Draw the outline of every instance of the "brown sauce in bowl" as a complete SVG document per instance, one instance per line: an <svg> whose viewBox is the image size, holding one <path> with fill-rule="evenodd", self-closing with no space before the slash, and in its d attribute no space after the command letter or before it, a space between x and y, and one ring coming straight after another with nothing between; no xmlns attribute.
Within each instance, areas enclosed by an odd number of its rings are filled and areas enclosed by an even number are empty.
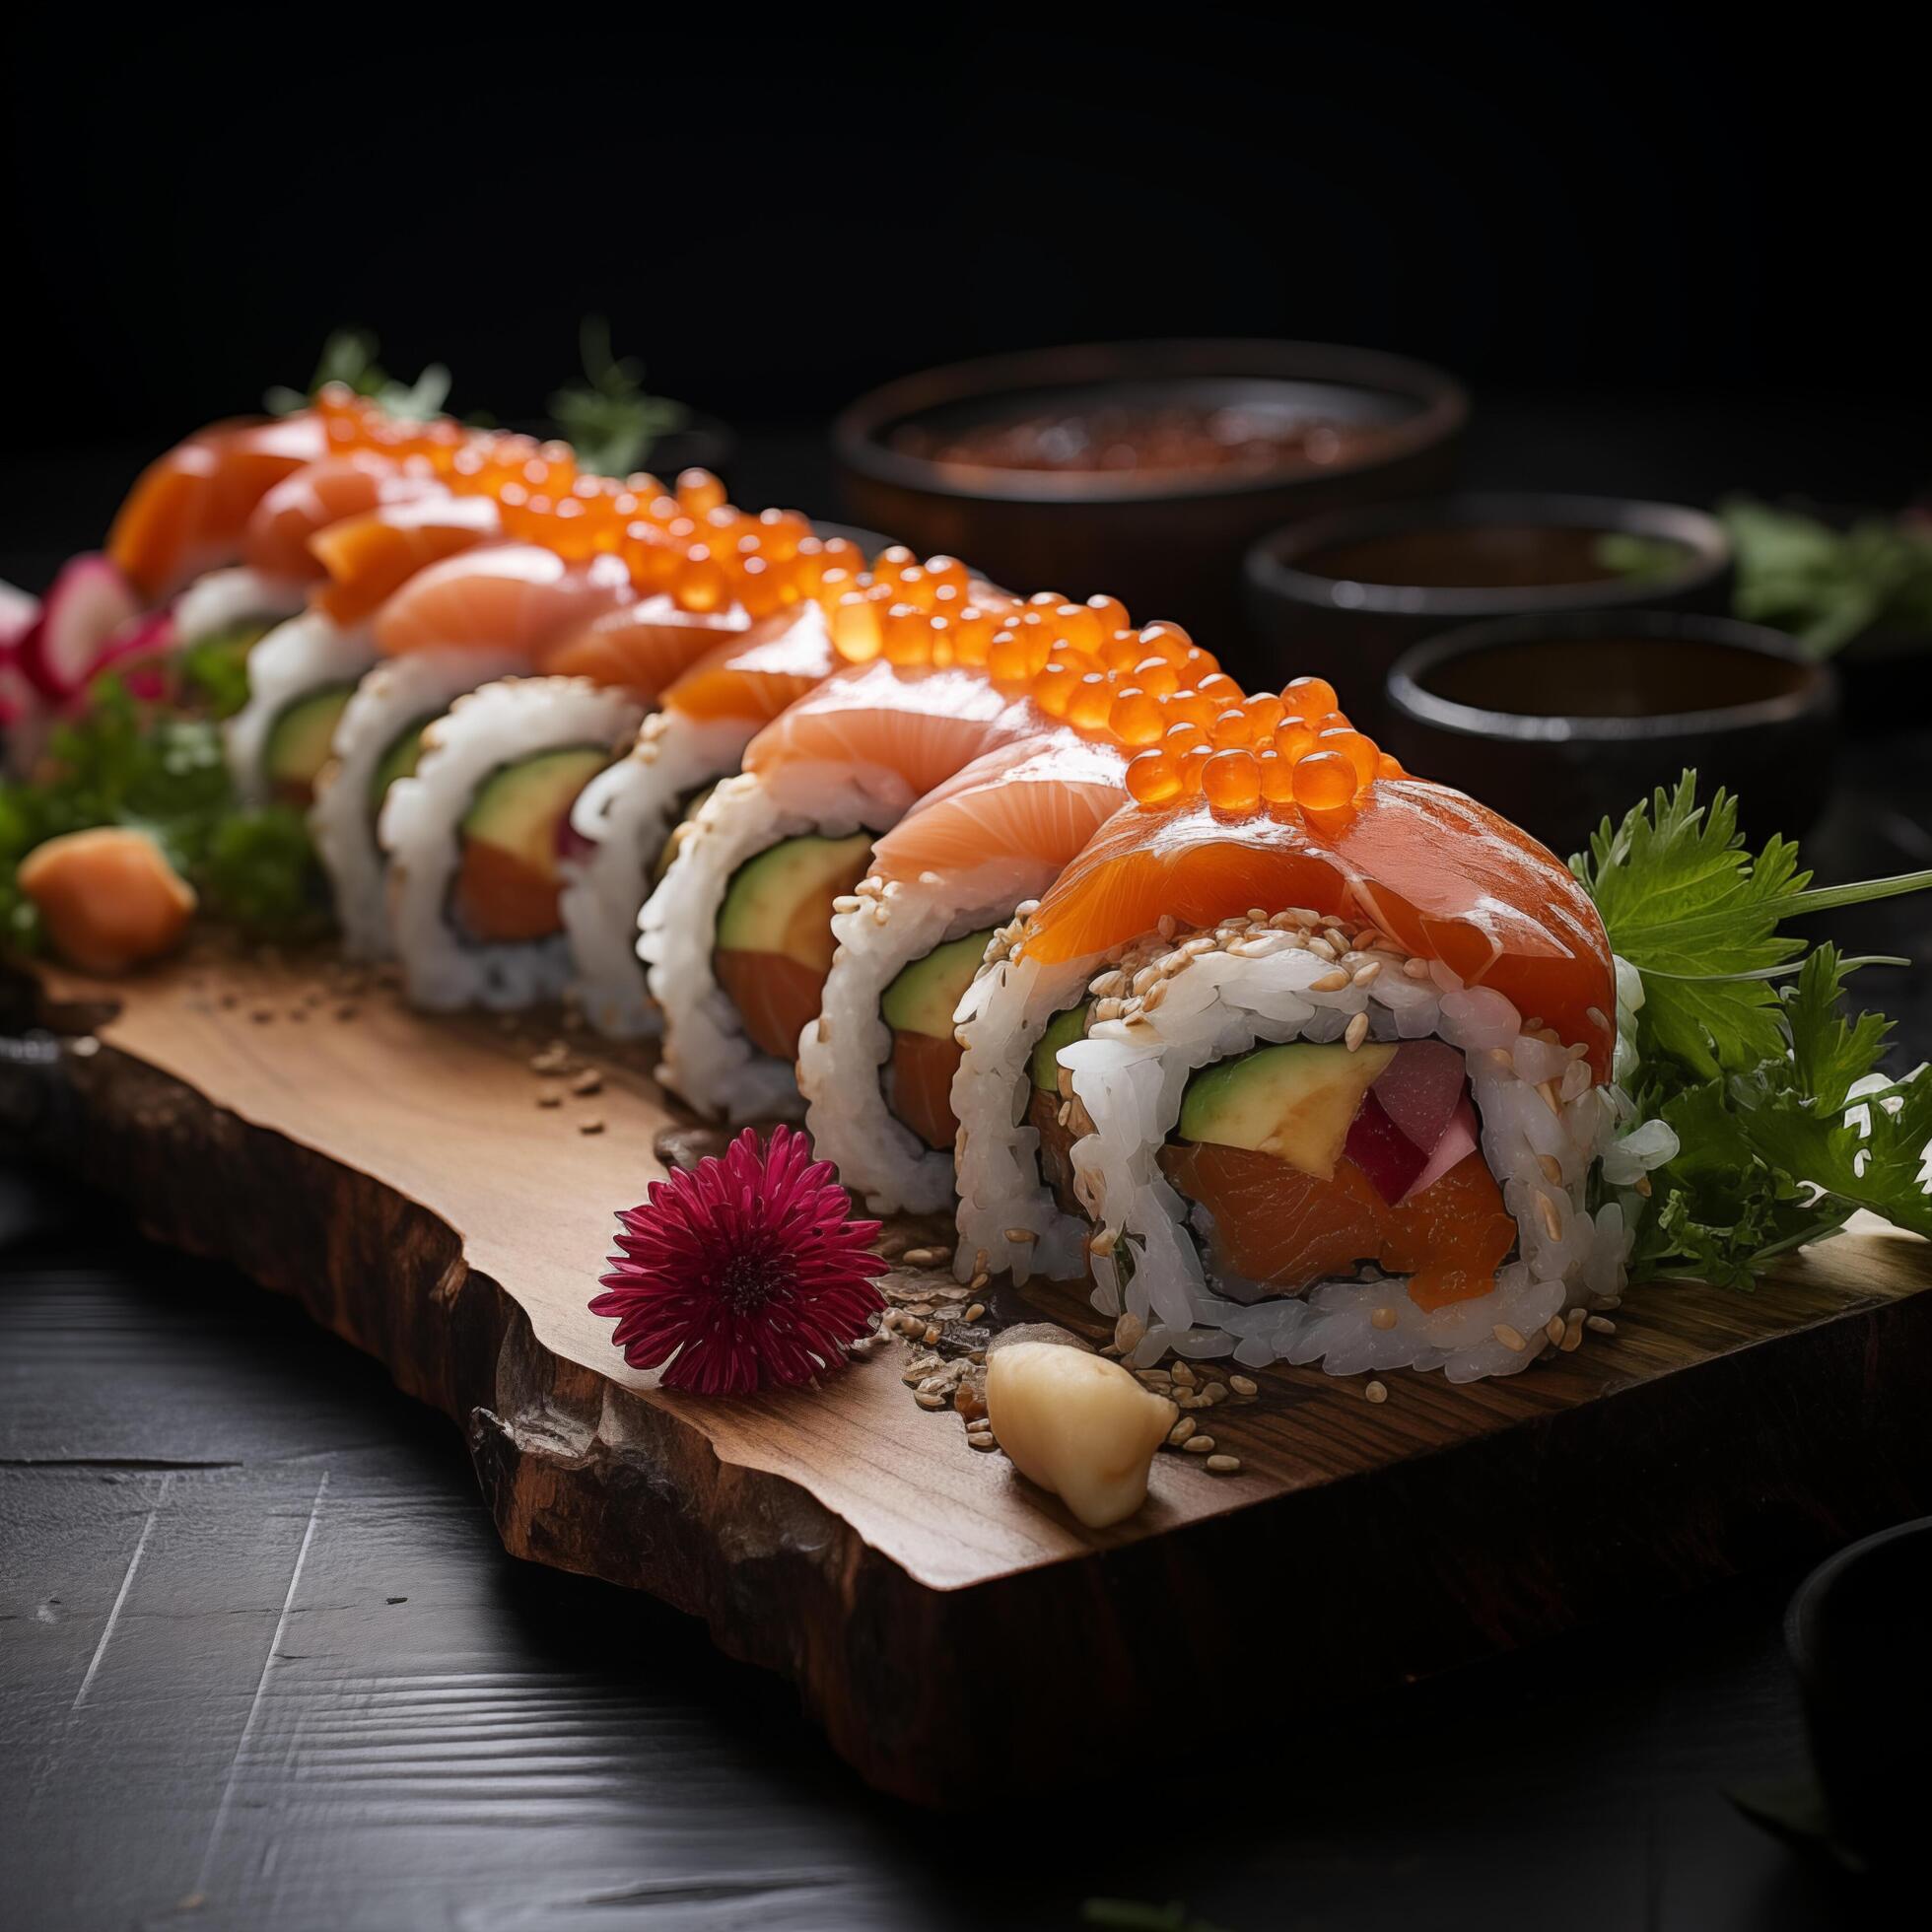
<svg viewBox="0 0 1932 1932"><path fill-rule="evenodd" d="M1329 467L1353 458L1382 439L1379 429L1276 407L1173 404L1156 407L1118 405L1041 411L948 431L911 422L898 427L891 439L894 449L945 467L1065 474L1069 476L1165 476L1210 472L1234 478Z"/></svg>
<svg viewBox="0 0 1932 1932"><path fill-rule="evenodd" d="M1610 582L1627 574L1605 556L1606 531L1567 525L1450 524L1413 528L1329 546L1296 560L1296 568L1316 577L1381 586L1440 589L1501 589L1560 587Z"/></svg>

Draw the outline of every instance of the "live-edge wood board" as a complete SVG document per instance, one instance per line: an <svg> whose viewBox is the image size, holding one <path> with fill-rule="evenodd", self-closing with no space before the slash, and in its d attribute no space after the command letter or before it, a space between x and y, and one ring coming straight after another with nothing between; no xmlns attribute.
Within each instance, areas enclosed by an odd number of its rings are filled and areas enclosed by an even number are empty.
<svg viewBox="0 0 1932 1932"><path fill-rule="evenodd" d="M700 1618L725 1652L788 1674L839 1752L870 1781L920 1803L964 1806L994 1791L1106 1773L1177 1709L1197 1733L1351 1695L1585 1624L1610 1631L1620 1610L1723 1574L1819 1551L1932 1503L1932 1250L1872 1223L1794 1260L1752 1293L1684 1286L1637 1291L1606 1334L1507 1379L1454 1388L1439 1375L1386 1374L1387 1402L1313 1370L1264 1370L1257 1403L1213 1411L1211 1430L1243 1470L1219 1477L1181 1454L1156 1458L1150 1503L1129 1523L1095 1535L908 1394L896 1346L807 1390L712 1403L646 1388L587 1309L622 1208L661 1172L652 1146L676 1112L649 1076L649 1052L570 1041L601 1073L599 1092L539 1109L530 1059L546 1023L415 1015L384 990L323 996L320 963L196 956L118 987L39 968L35 1017L67 1038L37 1137L164 1241L230 1261L384 1363L399 1385L462 1426L503 1541L515 1554L649 1590ZM1077 1293L1047 1288L1027 1295L1045 1316L1095 1326Z"/></svg>

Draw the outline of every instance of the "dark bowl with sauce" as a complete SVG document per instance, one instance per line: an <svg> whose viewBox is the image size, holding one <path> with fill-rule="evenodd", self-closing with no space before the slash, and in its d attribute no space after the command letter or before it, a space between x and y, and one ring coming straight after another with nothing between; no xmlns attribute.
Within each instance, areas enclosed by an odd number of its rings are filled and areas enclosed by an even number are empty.
<svg viewBox="0 0 1932 1932"><path fill-rule="evenodd" d="M1454 625L1561 612L1646 608L1726 611L1734 574L1731 543L1718 519L1694 509L1656 503L1534 493L1459 495L1345 513L1272 533L1248 552L1246 575L1252 624L1263 643L1263 661L1249 666L1252 682L1271 688L1296 675L1322 675L1335 686L1348 715L1372 731L1385 724L1384 690L1389 668L1406 647Z"/></svg>
<svg viewBox="0 0 1932 1932"><path fill-rule="evenodd" d="M1606 815L1616 820L1658 786L1674 784L1686 766L1697 769L1704 798L1720 784L1765 815L1749 828L1758 840L1775 832L1796 838L1812 825L1829 798L1837 734L1838 691L1831 667L1813 661L1785 634L1729 619L1665 610L1519 617L1459 629L1414 646L1390 671L1385 743L1411 770L1478 796L1564 856L1581 849Z"/></svg>
<svg viewBox="0 0 1932 1932"><path fill-rule="evenodd" d="M965 556L990 577L1015 590L1119 595L1138 622L1174 618L1230 662L1240 658L1240 558L1255 536L1287 521L1443 488L1469 412L1465 392L1447 376L1423 365L1366 350L1279 341L1184 340L1061 348L979 360L925 372L885 385L855 402L836 421L831 435L844 497L855 518L896 531L916 550Z"/></svg>

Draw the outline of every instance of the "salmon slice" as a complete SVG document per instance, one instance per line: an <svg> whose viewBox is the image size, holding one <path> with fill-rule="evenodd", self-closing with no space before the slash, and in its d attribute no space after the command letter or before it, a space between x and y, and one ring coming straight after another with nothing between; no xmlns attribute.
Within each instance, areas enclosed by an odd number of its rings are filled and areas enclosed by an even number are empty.
<svg viewBox="0 0 1932 1932"><path fill-rule="evenodd" d="M393 458L361 449L304 466L273 486L255 507L242 535L242 562L266 576L299 581L321 580L327 572L310 547L310 538L330 525L372 511L383 504L446 495L444 487L430 477L406 474Z"/></svg>
<svg viewBox="0 0 1932 1932"><path fill-rule="evenodd" d="M115 517L107 541L107 555L147 600L160 602L204 572L234 563L241 556L245 528L258 504L274 484L329 454L325 427L315 414L306 412L276 421L217 424L178 445L144 469Z"/></svg>
<svg viewBox="0 0 1932 1932"><path fill-rule="evenodd" d="M533 658L557 638L581 628L588 619L629 601L633 594L627 570L618 558L606 556L582 565L568 563L551 550L530 544L505 543L482 546L421 569L378 611L373 627L378 651L392 656L438 648L487 646L514 649Z"/></svg>
<svg viewBox="0 0 1932 1932"><path fill-rule="evenodd" d="M755 726L769 723L815 688L840 665L819 605L808 601L751 626L746 632L715 647L663 692L662 710L706 723L729 720Z"/></svg>
<svg viewBox="0 0 1932 1932"><path fill-rule="evenodd" d="M829 960L825 968L816 968L778 953L721 948L713 955L717 982L736 1007L748 1038L765 1054L787 1062L795 1061L800 1033L818 1016Z"/></svg>
<svg viewBox="0 0 1932 1932"><path fill-rule="evenodd" d="M958 1124L950 1103L951 1086L963 1057L962 1050L953 1039L894 1029L889 1071L890 1108L930 1148L950 1152L955 1142Z"/></svg>
<svg viewBox="0 0 1932 1932"><path fill-rule="evenodd" d="M479 839L464 838L451 901L458 921L472 938L485 942L518 943L542 939L562 930L561 882L555 872L537 868L516 854Z"/></svg>
<svg viewBox="0 0 1932 1932"><path fill-rule="evenodd" d="M1125 800L1125 753L1111 744L1081 738L1069 728L995 746L920 800L876 845L873 870L885 878L917 878L921 872L967 873L1005 859L1042 885L1070 862ZM1029 897L1034 885L1020 885L1015 898Z"/></svg>
<svg viewBox="0 0 1932 1932"><path fill-rule="evenodd" d="M370 617L419 571L500 537L501 523L497 505L489 498L441 495L387 505L325 526L311 534L309 545L330 581L311 597L313 606L344 627Z"/></svg>
<svg viewBox="0 0 1932 1932"><path fill-rule="evenodd" d="M586 677L601 685L624 687L651 704L701 658L724 643L744 641L752 625L742 611L699 612L680 609L667 597L660 595L604 612L548 647L538 667L544 674Z"/></svg>
<svg viewBox="0 0 1932 1932"><path fill-rule="evenodd" d="M905 669L878 660L837 671L761 730L747 748L742 768L771 782L793 766L830 765L846 773L861 770L883 810L897 816L990 749L1049 733L1052 722L1027 701L1007 699L975 669Z"/></svg>
<svg viewBox="0 0 1932 1932"><path fill-rule="evenodd" d="M1208 1210L1214 1226L1213 1264L1224 1272L1293 1294L1323 1279L1348 1276L1366 1262L1407 1276L1409 1297L1425 1312L1486 1293L1494 1286L1494 1274L1514 1245L1517 1231L1482 1154L1473 1152L1428 1188L1397 1207L1389 1207L1357 1164L1345 1156L1328 1182L1263 1152L1211 1143L1171 1142L1157 1153L1161 1170L1180 1192Z"/></svg>
<svg viewBox="0 0 1932 1932"><path fill-rule="evenodd" d="M1562 861L1499 815L1449 788L1404 777L1377 780L1338 830L1318 830L1298 816L1261 815L1225 823L1198 799L1167 813L1128 806L1113 817L1053 887L1028 930L1027 948L1050 963L1118 945L1154 929L1163 913L1188 926L1205 926L1259 905L1273 912L1296 906L1369 922L1419 957L1442 961L1466 983L1490 986L1510 1000L1524 1019L1540 1018L1566 1043L1586 1045L1596 1079L1607 1078L1614 1036L1615 983L1608 940L1592 902Z"/></svg>

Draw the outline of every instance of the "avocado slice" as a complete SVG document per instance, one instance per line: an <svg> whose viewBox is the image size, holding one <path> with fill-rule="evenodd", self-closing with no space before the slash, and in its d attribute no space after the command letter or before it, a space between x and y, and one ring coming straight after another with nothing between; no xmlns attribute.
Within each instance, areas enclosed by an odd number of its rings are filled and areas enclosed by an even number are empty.
<svg viewBox="0 0 1932 1932"><path fill-rule="evenodd" d="M718 950L777 954L822 975L830 969L833 947L830 925L834 898L852 891L867 868L873 835L863 831L838 839L810 833L784 840L740 864L730 880L718 918L714 944Z"/></svg>
<svg viewBox="0 0 1932 1932"><path fill-rule="evenodd" d="M1192 1077L1184 1093L1176 1132L1180 1138L1259 1151L1323 1180L1332 1180L1351 1125L1369 1087L1395 1056L1395 1044L1366 1042L1352 1052L1344 1045L1298 1042L1260 1048L1203 1069Z"/></svg>
<svg viewBox="0 0 1932 1932"><path fill-rule="evenodd" d="M556 876L558 827L582 788L609 761L605 751L597 747L574 746L540 752L502 767L482 784L460 825L463 838L493 847L519 860L531 871L550 879Z"/></svg>
<svg viewBox="0 0 1932 1932"><path fill-rule="evenodd" d="M424 747L424 732L438 714L430 714L416 720L399 732L382 754L370 780L370 806L372 817L379 816L389 789L399 779L412 775L420 762Z"/></svg>
<svg viewBox="0 0 1932 1932"><path fill-rule="evenodd" d="M345 682L321 687L292 702L276 717L268 732L263 754L263 773L275 792L307 798L312 794L315 780L329 756L334 732L354 686Z"/></svg>
<svg viewBox="0 0 1932 1932"><path fill-rule="evenodd" d="M916 1033L950 1042L953 1038L953 1013L983 961L994 929L988 929L942 944L903 968L881 995L881 1016L893 1031Z"/></svg>
<svg viewBox="0 0 1932 1932"><path fill-rule="evenodd" d="M1088 1029L1091 1000L1056 1013L1033 1050L1030 1062L1030 1081L1036 1090L1059 1096L1059 1079L1058 1053L1065 1047L1085 1037Z"/></svg>
<svg viewBox="0 0 1932 1932"><path fill-rule="evenodd" d="M715 781L691 793L682 803L675 819L666 835L652 868L651 881L653 888L661 883L674 862L689 828L698 813L722 781Z"/></svg>

